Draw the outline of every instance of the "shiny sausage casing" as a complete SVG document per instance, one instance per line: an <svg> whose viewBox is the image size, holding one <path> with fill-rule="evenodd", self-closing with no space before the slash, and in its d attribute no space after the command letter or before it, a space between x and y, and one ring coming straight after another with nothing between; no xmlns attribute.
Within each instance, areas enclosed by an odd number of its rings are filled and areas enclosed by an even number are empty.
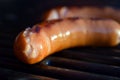
<svg viewBox="0 0 120 80"><path fill-rule="evenodd" d="M83 47L81 46L115 46L119 44L120 40L120 24L115 21L108 19L95 19L97 20L91 19L86 19L74 18L71 18L67 19L53 21L49 21L39 24L33 26L33 28L28 28L24 31L23 31L16 37L14 48L15 54L18 58L24 62L29 64L33 64L38 62L42 60L49 55L61 50L73 47L79 46Z"/></svg>

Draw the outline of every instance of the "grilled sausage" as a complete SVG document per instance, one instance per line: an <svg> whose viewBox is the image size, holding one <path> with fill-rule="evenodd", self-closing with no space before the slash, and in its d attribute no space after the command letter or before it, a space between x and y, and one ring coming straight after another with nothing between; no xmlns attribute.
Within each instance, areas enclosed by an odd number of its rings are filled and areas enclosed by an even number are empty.
<svg viewBox="0 0 120 80"><path fill-rule="evenodd" d="M101 46L115 46L119 44L120 40L120 25L116 21L108 19L86 19L74 18L70 18L68 19L64 19L48 21L36 25L31 28L28 28L20 33L17 37L15 41L14 47L15 55L22 61L29 64L33 64L38 62L42 60L49 55L61 50L73 47L80 46L80 47L85 46L96 46L94 47Z"/></svg>
<svg viewBox="0 0 120 80"><path fill-rule="evenodd" d="M47 12L44 19L47 20L57 19L61 19L69 17L74 17L89 18L108 18L113 19L119 22L120 22L120 10L119 9L115 9L110 7L105 7L101 8L97 7L58 7L60 8L56 8L51 10Z"/></svg>

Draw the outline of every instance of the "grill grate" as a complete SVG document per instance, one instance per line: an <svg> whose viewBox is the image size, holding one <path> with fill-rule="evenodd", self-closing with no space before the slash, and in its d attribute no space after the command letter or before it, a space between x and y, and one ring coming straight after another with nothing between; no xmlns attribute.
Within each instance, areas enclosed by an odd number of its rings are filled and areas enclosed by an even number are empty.
<svg viewBox="0 0 120 80"><path fill-rule="evenodd" d="M0 43L4 45L5 46L0 47L0 52L1 50L0 57L0 71L1 71L0 75L1 77L6 79L6 75L8 78L9 79L28 79L26 80L32 79L36 79L34 80L41 79L51 80L56 79L64 79L68 80L73 79L80 80L120 80L120 50L118 45L118 47L110 48L90 48L92 47L77 48L67 49L52 55L48 57L41 62L33 65L28 65L23 63L16 59L16 58L13 53L14 53L13 50L12 46L13 42L8 41L11 39L13 41L14 41L14 37L15 35L5 33L7 32L2 32L1 37L2 37L2 41L0 41ZM14 74L11 74L12 73Z"/></svg>

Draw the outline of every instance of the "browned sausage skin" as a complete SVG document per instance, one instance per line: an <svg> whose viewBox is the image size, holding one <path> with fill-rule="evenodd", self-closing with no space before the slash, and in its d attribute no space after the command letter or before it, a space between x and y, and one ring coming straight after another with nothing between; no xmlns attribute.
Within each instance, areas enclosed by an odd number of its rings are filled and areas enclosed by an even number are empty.
<svg viewBox="0 0 120 80"><path fill-rule="evenodd" d="M78 7L64 7L66 6L52 9L46 13L44 20L60 19L71 17L75 17L90 18L108 18L113 19L119 22L120 22L120 10L118 9L117 9L110 7L101 7L103 8L97 7L88 6Z"/></svg>
<svg viewBox="0 0 120 80"><path fill-rule="evenodd" d="M73 18L69 18L71 19L66 19L55 21L50 21L35 25L33 28L28 28L20 33L17 37L15 41L14 47L15 55L22 61L29 64L33 64L38 62L42 60L49 55L61 50L68 48L79 46L115 46L119 44L120 34L120 24L112 20L106 19L96 19L98 20L90 19L85 19Z"/></svg>

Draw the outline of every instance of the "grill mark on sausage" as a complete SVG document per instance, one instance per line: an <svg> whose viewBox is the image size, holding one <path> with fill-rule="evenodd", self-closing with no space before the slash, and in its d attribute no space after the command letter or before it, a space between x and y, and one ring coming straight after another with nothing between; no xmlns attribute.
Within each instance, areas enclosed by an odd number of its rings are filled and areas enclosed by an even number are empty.
<svg viewBox="0 0 120 80"><path fill-rule="evenodd" d="M112 20L108 18L103 18L97 17L92 17L88 19L93 20Z"/></svg>
<svg viewBox="0 0 120 80"><path fill-rule="evenodd" d="M36 26L32 28L32 32L35 33L39 33L41 28L39 27L41 26L36 25Z"/></svg>
<svg viewBox="0 0 120 80"><path fill-rule="evenodd" d="M56 19L58 20L54 20L46 21L44 25L45 27L49 27L57 22L60 22L64 20L62 19Z"/></svg>

